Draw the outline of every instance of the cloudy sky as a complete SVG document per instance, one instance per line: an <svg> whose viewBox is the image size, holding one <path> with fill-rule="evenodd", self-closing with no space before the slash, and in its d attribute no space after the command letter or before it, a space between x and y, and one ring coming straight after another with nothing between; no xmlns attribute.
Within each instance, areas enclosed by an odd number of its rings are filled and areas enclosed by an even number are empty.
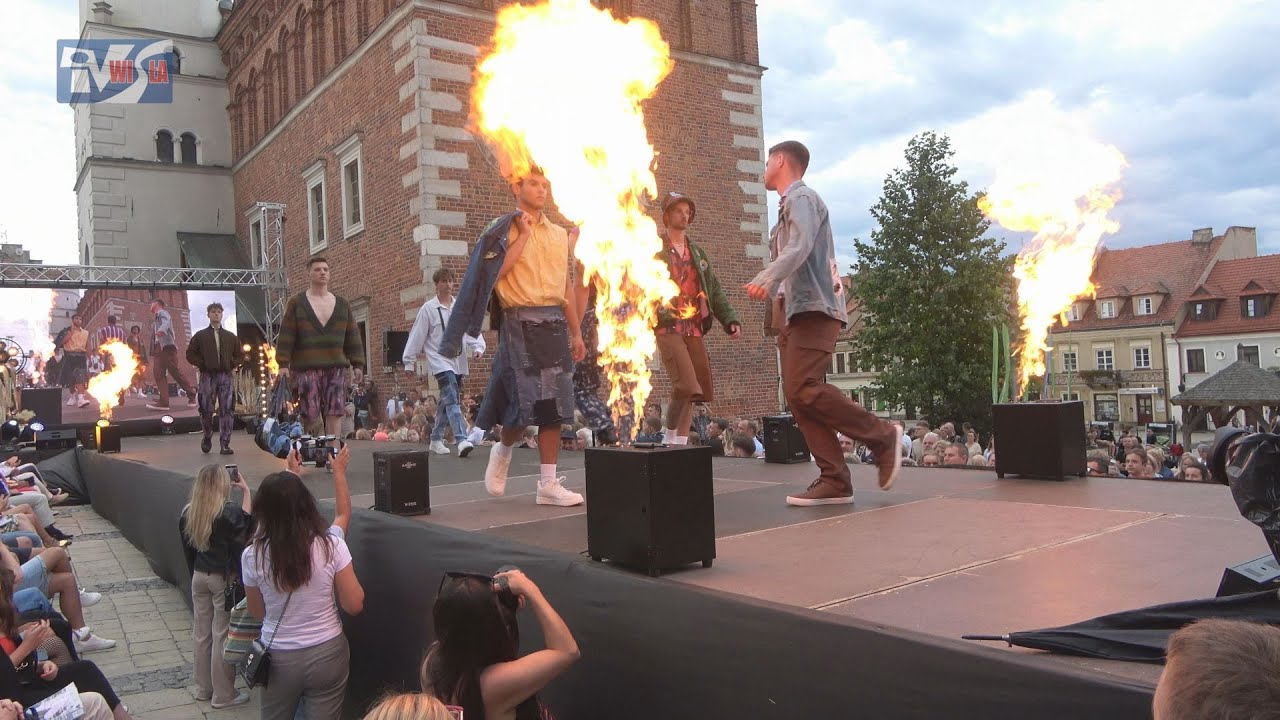
<svg viewBox="0 0 1280 720"><path fill-rule="evenodd" d="M1107 241L1113 247L1186 239L1196 227L1257 226L1262 252L1280 252L1280 17L1275 0L1082 0L1074 2L878 0L759 0L760 49L766 67L765 114L769 142L795 136L808 143L816 156L809 180L830 204L842 253L852 254L852 237L867 237L873 225L867 209L877 200L885 174L901 163L907 138L925 129L951 135L961 176L977 188L989 186L1009 154L1011 136L1026 137L1028 127L1067 127L1118 147L1130 163L1120 184L1124 196L1114 212L1122 229ZM78 35L76 0L23 0L8 8L11 31L0 51L0 138L6 172L0 174L0 230L47 262L74 262L77 257L72 116L69 107L55 103L55 41Z"/></svg>
<svg viewBox="0 0 1280 720"><path fill-rule="evenodd" d="M1219 233L1230 225L1257 226L1261 252L1280 253L1280 13L1274 0L1083 0L1076 2L881 0L759 0L760 62L768 67L764 88L767 141L801 138L815 154L808 179L829 204L841 254L852 255L852 237L867 238L874 225L868 209L878 200L886 174L902 164L906 141L918 131L933 130L950 134L960 175L975 189L987 187L1007 160L1009 137L1025 137L1028 126L1067 127L1119 148L1129 163L1119 187L1124 196L1112 213L1122 227L1106 244L1119 247L1188 239L1193 228L1212 227ZM1021 235L1000 231L1016 249Z"/></svg>

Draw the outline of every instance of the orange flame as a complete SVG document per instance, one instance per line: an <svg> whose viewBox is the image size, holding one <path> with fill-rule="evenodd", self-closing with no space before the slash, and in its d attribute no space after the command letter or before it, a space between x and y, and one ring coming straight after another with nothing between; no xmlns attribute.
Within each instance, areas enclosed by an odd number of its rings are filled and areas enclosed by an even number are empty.
<svg viewBox="0 0 1280 720"><path fill-rule="evenodd" d="M1043 133L1010 153L1016 159L998 171L989 191L978 203L985 216L1014 232L1032 231L1036 235L1017 256L1014 271L1023 341L1019 351L1019 388L1025 388L1032 377L1044 375L1048 333L1055 321L1067 322L1067 311L1076 299L1093 296L1096 290L1090 279L1103 236L1118 231L1119 225L1106 217L1121 195L1116 185L1127 162L1118 149L1098 142L1079 132Z"/></svg>
<svg viewBox="0 0 1280 720"><path fill-rule="evenodd" d="M668 46L654 23L643 19L618 20L586 0L549 0L536 5L509 4L499 12L492 47L478 64L472 102L474 127L494 148L506 177L521 177L535 161L551 182L559 211L582 229L575 253L585 269L584 283L593 283L597 291L600 363L610 383L609 404L617 420L642 407L651 390L649 364L656 351L654 331L657 309L679 293L659 255L662 245L656 225L646 211L641 198L656 196L655 153L646 129L641 105L673 68Z"/></svg>
<svg viewBox="0 0 1280 720"><path fill-rule="evenodd" d="M139 362L128 345L118 340L112 339L101 346L100 351L108 353L112 360L112 370L100 373L89 380L87 392L99 402L100 416L105 419L111 419L113 409L121 399L121 394L131 386Z"/></svg>

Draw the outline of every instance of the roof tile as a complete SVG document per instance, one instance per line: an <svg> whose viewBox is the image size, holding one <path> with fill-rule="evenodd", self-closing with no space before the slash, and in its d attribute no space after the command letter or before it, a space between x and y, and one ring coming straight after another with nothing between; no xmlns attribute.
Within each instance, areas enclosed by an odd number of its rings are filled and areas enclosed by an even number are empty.
<svg viewBox="0 0 1280 720"><path fill-rule="evenodd" d="M1264 255L1259 257L1218 261L1204 286L1223 300L1215 321L1197 321L1183 320L1174 337L1197 337L1259 332L1280 331L1280 303L1273 301L1267 315L1256 318L1246 318L1241 315L1241 295L1276 294L1274 278L1280 277L1280 255Z"/></svg>

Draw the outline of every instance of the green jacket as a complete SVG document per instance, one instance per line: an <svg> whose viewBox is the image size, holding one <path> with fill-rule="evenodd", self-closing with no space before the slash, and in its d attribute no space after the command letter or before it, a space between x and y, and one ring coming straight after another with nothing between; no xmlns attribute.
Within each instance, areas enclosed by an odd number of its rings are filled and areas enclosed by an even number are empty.
<svg viewBox="0 0 1280 720"><path fill-rule="evenodd" d="M708 256L702 248L690 240L688 245L697 270L700 285L707 299L712 316L719 321L726 333L731 332L731 326L741 324L729 302L718 279L712 270ZM674 325L676 320L669 307L661 306L658 310L658 327L668 327ZM663 238L663 247L658 256L667 266L669 273L672 271L669 252L670 244L664 233ZM704 335L708 333L712 324L712 317L706 317L703 322L702 331Z"/></svg>

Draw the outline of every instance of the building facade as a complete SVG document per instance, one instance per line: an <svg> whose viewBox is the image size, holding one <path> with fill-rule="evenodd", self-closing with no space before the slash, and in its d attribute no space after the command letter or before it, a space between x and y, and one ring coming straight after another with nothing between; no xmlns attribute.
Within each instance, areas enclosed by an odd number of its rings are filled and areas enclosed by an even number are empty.
<svg viewBox="0 0 1280 720"><path fill-rule="evenodd" d="M1238 360L1246 361L1267 370L1280 371L1280 310L1277 306L1277 297L1280 293L1280 254L1218 262L1206 279L1188 297L1182 320L1174 334L1167 339L1165 346L1170 385L1181 392L1191 388ZM1178 420L1182 419L1182 407L1177 407L1174 412Z"/></svg>
<svg viewBox="0 0 1280 720"><path fill-rule="evenodd" d="M75 131L80 262L87 265L183 267L183 251L177 237L178 232L231 236L236 230L231 172L231 146L225 66L213 37L222 22L217 1L175 2L168 0L80 0L81 39L90 40L135 39L172 40L176 57L170 73L173 84L173 103L130 104L84 103L73 105Z"/></svg>
<svg viewBox="0 0 1280 720"><path fill-rule="evenodd" d="M489 220L510 210L513 200L486 147L467 131L472 73L494 26L494 0L273 0L238 4L216 38L226 64L230 90L237 235L250 251L262 236L256 202L286 203L284 234L290 284L298 292L306 285L306 258L322 253L331 263L334 291L348 298L364 327L370 370L384 392L397 389L396 358L386 357L384 332L409 329L418 307L435 292L429 277L439 266L463 270L472 243ZM653 18L672 47L676 67L645 107L650 136L661 158L657 168L659 193L675 190L692 195L699 209L690 237L704 245L744 324L745 341L733 343L716 330L709 339L709 352L717 372L715 414L776 412L777 364L773 343L763 340L763 308L747 301L740 287L761 268L767 254L761 100L754 3L735 0L615 0L608 5L616 15ZM487 377L491 355L473 364L466 391L480 391ZM655 361L655 398L665 401L669 385Z"/></svg>
<svg viewBox="0 0 1280 720"><path fill-rule="evenodd" d="M1169 381L1166 346L1184 317L1186 301L1220 261L1256 256L1256 232L1253 228L1231 227L1222 236L1214 236L1211 229L1195 230L1191 240L1115 250L1104 250L1097 259L1092 280L1097 290L1094 299L1080 299L1067 310L1067 322L1051 329L1046 398L1084 400L1087 420L1127 425L1169 422L1177 415L1169 400L1178 390Z"/></svg>

